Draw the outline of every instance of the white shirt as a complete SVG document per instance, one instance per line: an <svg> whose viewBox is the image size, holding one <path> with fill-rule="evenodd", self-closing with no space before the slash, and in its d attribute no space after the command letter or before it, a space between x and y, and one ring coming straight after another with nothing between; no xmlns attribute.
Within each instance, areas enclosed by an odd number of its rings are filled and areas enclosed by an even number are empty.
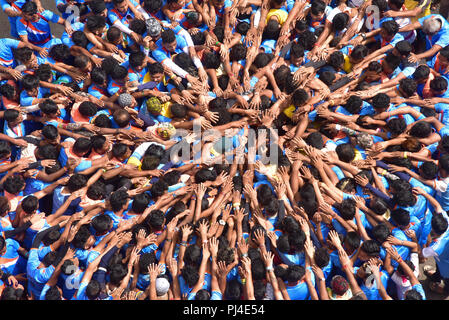
<svg viewBox="0 0 449 320"><path fill-rule="evenodd" d="M407 291L412 289L412 286L409 280L400 276L397 271L395 271L392 276L391 278L396 285L397 291L397 295L400 300L404 300L404 296ZM413 264L415 268L413 273L417 278L419 275L419 261L418 254L416 253L411 253L410 260Z"/></svg>

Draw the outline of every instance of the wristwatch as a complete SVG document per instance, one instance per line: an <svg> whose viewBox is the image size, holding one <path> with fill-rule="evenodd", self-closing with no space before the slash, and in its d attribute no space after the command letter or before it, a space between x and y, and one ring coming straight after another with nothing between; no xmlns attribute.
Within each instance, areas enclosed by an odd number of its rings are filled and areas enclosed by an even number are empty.
<svg viewBox="0 0 449 320"><path fill-rule="evenodd" d="M221 219L217 222L221 225L223 226L227 223L222 219Z"/></svg>

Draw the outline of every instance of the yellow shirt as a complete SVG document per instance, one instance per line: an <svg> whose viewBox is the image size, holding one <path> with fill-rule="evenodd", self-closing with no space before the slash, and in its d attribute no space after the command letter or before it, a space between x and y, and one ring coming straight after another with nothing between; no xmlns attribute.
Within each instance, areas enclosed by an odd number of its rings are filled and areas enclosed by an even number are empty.
<svg viewBox="0 0 449 320"><path fill-rule="evenodd" d="M350 73L352 70L352 63L351 63L348 55L344 55L344 64L343 69L346 73Z"/></svg>
<svg viewBox="0 0 449 320"><path fill-rule="evenodd" d="M288 17L288 13L284 10L280 9L272 9L267 13L266 23L268 23L268 22L272 16L276 16L278 21L281 26L284 24Z"/></svg>
<svg viewBox="0 0 449 320"><path fill-rule="evenodd" d="M283 112L287 117L292 118L292 116L296 109L294 105L291 105L285 109L284 110Z"/></svg>
<svg viewBox="0 0 449 320"><path fill-rule="evenodd" d="M411 21L414 22L418 20L418 19L431 14L431 9L430 11L431 3L433 1L428 0L424 0L421 5L422 9L422 13L415 17L410 17ZM412 10L416 8L418 6L419 2L420 1L410 0L405 0L404 5L407 10Z"/></svg>

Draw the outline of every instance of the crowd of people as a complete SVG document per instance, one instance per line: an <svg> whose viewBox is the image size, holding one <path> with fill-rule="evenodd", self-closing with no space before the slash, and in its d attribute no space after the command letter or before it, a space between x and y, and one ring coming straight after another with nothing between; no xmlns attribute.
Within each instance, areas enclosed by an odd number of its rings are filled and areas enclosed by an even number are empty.
<svg viewBox="0 0 449 320"><path fill-rule="evenodd" d="M0 137L0 300L426 300L426 294L418 277L428 278L430 290L443 297L449 295L449 87L449 25L445 16L431 13L432 0L81 0L56 0L57 13L47 10L39 0L1 0L1 9L10 21L10 37L0 39L0 117L4 127ZM53 35L57 23L65 29L60 38Z"/></svg>

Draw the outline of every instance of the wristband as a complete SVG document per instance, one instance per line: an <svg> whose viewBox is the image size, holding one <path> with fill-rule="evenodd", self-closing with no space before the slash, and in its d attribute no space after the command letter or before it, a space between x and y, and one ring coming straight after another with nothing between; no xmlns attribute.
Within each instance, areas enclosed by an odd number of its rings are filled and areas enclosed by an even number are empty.
<svg viewBox="0 0 449 320"><path fill-rule="evenodd" d="M236 203L234 203L231 205L235 208L236 207L240 207L240 202Z"/></svg>
<svg viewBox="0 0 449 320"><path fill-rule="evenodd" d="M186 247L187 245L187 243L184 243L184 242L179 245Z"/></svg>
<svg viewBox="0 0 449 320"><path fill-rule="evenodd" d="M220 45L220 42L218 41L214 44L218 46Z"/></svg>
<svg viewBox="0 0 449 320"><path fill-rule="evenodd" d="M270 267L266 267L267 272L268 271L270 271L274 270L273 266L268 266Z"/></svg>
<svg viewBox="0 0 449 320"><path fill-rule="evenodd" d="M406 160L407 158L407 152L404 152L403 158L404 157Z"/></svg>
<svg viewBox="0 0 449 320"><path fill-rule="evenodd" d="M172 242L172 239L166 239L167 242Z"/></svg>
<svg viewBox="0 0 449 320"><path fill-rule="evenodd" d="M384 169L381 174L383 176L388 172L386 171L388 170Z"/></svg>
<svg viewBox="0 0 449 320"><path fill-rule="evenodd" d="M242 255L243 259L244 257L248 257L248 253L243 253Z"/></svg>
<svg viewBox="0 0 449 320"><path fill-rule="evenodd" d="M340 124L336 124L336 130L339 131L340 131L342 126Z"/></svg>
<svg viewBox="0 0 449 320"><path fill-rule="evenodd" d="M242 284L246 284L246 279L241 279Z"/></svg>

